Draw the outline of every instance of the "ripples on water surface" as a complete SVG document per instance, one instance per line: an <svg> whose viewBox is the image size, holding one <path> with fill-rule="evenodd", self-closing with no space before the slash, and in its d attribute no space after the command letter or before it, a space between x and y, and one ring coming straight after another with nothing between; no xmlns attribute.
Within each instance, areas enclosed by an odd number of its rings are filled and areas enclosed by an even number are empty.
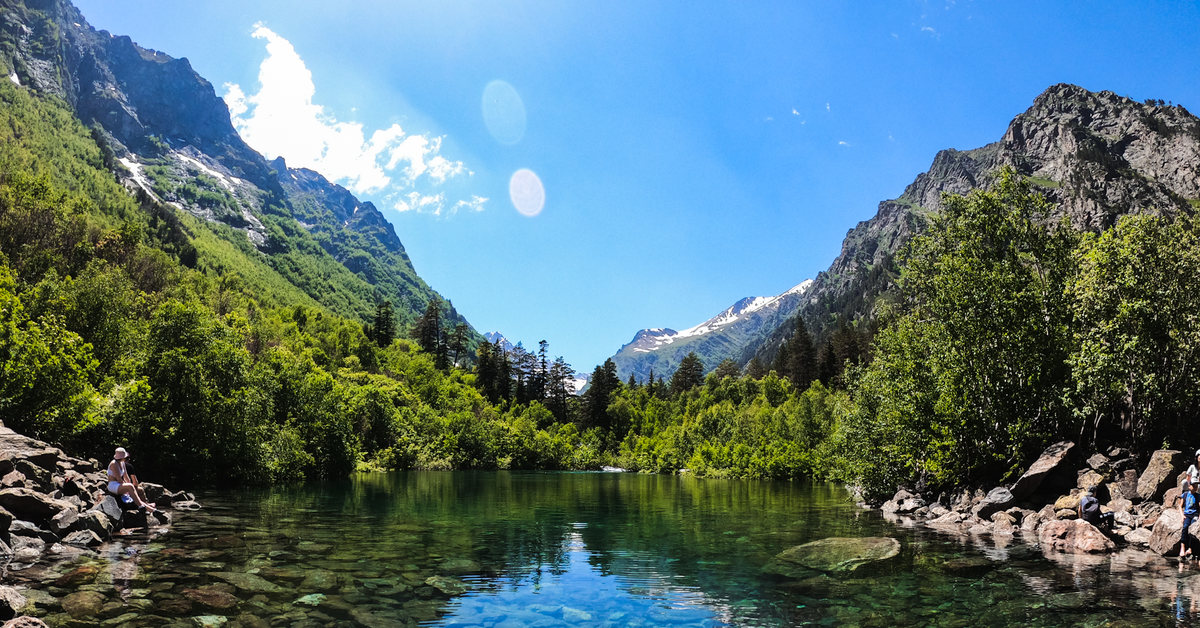
<svg viewBox="0 0 1200 628"><path fill-rule="evenodd" d="M793 625L1092 626L1192 625L1200 598L1200 567L1183 568L1138 551L1111 557L1046 556L1019 537L1000 546L986 538L955 538L887 523L878 512L858 510L841 489L828 485L713 480L632 474L410 472L361 475L348 482L284 490L205 496L206 510L181 516L169 535L156 539L130 538L106 548L102 555L28 566L10 565L5 581L34 588L28 595L49 625L403 626L408 625L483 626L789 626ZM785 577L763 572L770 559L787 548L825 537L891 536L902 543L899 556L846 574L800 570Z"/></svg>

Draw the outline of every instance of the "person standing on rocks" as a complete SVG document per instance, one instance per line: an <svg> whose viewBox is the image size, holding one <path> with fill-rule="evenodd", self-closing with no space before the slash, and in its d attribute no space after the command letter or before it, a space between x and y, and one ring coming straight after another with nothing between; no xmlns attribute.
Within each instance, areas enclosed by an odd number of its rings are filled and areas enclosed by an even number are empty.
<svg viewBox="0 0 1200 628"><path fill-rule="evenodd" d="M1187 480L1193 485L1200 485L1200 449L1195 452L1196 456L1196 462L1191 465L1187 470Z"/></svg>
<svg viewBox="0 0 1200 628"><path fill-rule="evenodd" d="M1192 555L1191 538L1189 531L1190 526L1200 512L1200 505L1196 491L1197 486L1186 478L1183 482L1182 498L1179 507L1183 520L1179 558L1182 562Z"/></svg>
<svg viewBox="0 0 1200 628"><path fill-rule="evenodd" d="M142 500L130 478L125 463L125 459L128 455L124 447L118 447L115 451L113 459L107 467L107 491L115 496L128 495L138 508L144 508L153 513L156 509Z"/></svg>

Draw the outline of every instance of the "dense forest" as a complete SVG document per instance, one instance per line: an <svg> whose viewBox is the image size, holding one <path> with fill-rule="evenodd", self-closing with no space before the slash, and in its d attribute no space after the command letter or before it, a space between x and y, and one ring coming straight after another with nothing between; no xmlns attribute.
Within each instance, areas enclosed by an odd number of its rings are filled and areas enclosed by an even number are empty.
<svg viewBox="0 0 1200 628"><path fill-rule="evenodd" d="M1200 227L1190 216L1127 216L1101 233L1083 233L1051 217L1051 206L1014 173L1003 172L993 189L945 199L945 210L898 257L898 284L875 322L839 320L831 335L817 344L799 320L771 365L725 362L708 374L693 354L672 374L621 382L611 361L595 369L588 392L578 397L570 384L574 371L543 342L533 351L470 341L466 325L447 326L446 304L431 299L420 318L406 325L382 299L367 321L334 313L295 287L237 263L215 232L228 226L205 222L124 189L112 174L112 157L64 104L4 84L0 89L0 412L8 427L102 459L119 443L134 451L147 475L216 484L284 482L344 475L358 469L596 469L606 464L641 471L758 478L826 478L854 484L874 499L904 485L931 488L1009 478L1051 441L1069 437L1088 446L1115 443L1144 448L1186 443L1188 420L1196 412L1200 334Z"/></svg>

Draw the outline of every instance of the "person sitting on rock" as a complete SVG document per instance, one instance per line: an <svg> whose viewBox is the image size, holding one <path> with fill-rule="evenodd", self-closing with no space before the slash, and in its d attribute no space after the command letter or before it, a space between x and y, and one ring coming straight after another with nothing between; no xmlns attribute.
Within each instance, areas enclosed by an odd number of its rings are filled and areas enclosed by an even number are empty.
<svg viewBox="0 0 1200 628"><path fill-rule="evenodd" d="M115 451L113 459L107 467L107 480L106 491L120 499L122 495L128 496L138 509L145 508L151 512L156 511L154 507L143 501L139 495L135 486L130 479L124 461L128 454L123 447L118 447Z"/></svg>
<svg viewBox="0 0 1200 628"><path fill-rule="evenodd" d="M1112 527L1114 516L1113 512L1101 513L1099 501L1095 496L1093 489L1087 489L1079 503L1078 509L1080 518L1099 528L1103 527L1108 528Z"/></svg>
<svg viewBox="0 0 1200 628"><path fill-rule="evenodd" d="M1181 536L1179 557L1182 562L1192 555L1191 538L1189 531L1190 526L1200 512L1200 501L1195 491L1198 486L1185 479L1182 488L1182 497L1179 507L1183 520Z"/></svg>
<svg viewBox="0 0 1200 628"><path fill-rule="evenodd" d="M131 461L131 455L127 452L122 462L130 482L134 487L139 499L143 502L149 504L150 500L147 498L145 490L141 486L135 471L133 463Z"/></svg>

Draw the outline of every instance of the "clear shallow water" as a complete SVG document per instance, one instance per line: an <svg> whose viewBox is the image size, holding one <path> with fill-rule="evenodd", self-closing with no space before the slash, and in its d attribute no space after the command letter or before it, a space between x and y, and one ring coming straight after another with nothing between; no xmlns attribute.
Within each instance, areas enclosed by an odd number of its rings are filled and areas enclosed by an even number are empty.
<svg viewBox="0 0 1200 628"><path fill-rule="evenodd" d="M647 626L936 625L1106 626L1191 625L1200 615L1200 568L1178 566L1137 551L1105 557L1045 556L1021 537L997 544L988 538L952 537L887 521L877 512L859 510L837 486L623 474L413 472L363 475L346 482L283 490L201 496L206 510L180 516L169 535L158 538L131 537L106 548L102 555L7 568L5 582L34 588L29 594L49 625L195 626L202 622L232 626L540 626L573 625ZM900 540L900 555L849 573L800 570L785 577L763 571L774 556L793 546L825 537L889 536ZM88 595L96 612L74 620L66 613Z"/></svg>

